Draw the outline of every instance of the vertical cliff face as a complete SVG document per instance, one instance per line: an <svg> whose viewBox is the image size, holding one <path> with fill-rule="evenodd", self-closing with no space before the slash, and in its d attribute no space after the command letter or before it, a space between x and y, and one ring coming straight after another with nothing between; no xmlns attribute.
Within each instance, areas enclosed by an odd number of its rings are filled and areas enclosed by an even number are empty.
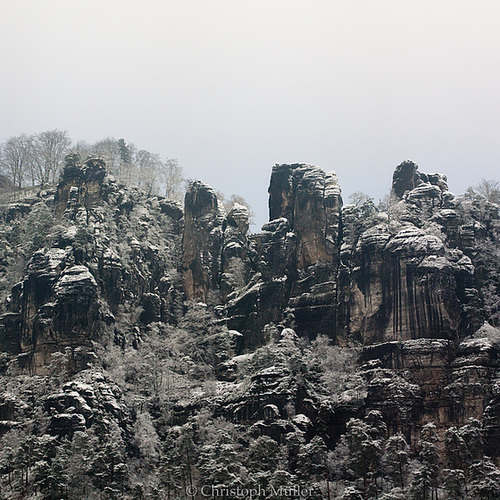
<svg viewBox="0 0 500 500"><path fill-rule="evenodd" d="M218 300L223 302L228 295L247 284L255 269L258 256L255 250L255 241L248 239L249 221L249 209L238 203L234 204L227 214L215 191L209 186L198 181L194 181L189 185L185 196L182 271L184 292L188 300L207 302L211 293L215 294L210 301Z"/></svg>
<svg viewBox="0 0 500 500"><path fill-rule="evenodd" d="M247 207L237 203L236 202L227 215L227 222L223 237L223 245L221 259L221 269L220 284L221 292L224 298L230 293L244 285L248 282L252 270L251 261L253 257L253 247L248 239L249 221L249 211Z"/></svg>
<svg viewBox="0 0 500 500"><path fill-rule="evenodd" d="M219 286L223 237L226 221L224 209L213 188L199 181L194 181L189 186L185 198L185 219L184 223L182 269L184 289L188 299L206 302L209 292L217 290Z"/></svg>
<svg viewBox="0 0 500 500"><path fill-rule="evenodd" d="M243 332L245 340L242 345L246 347L259 344L263 338L259 333L268 322L292 321L300 335L313 337L320 333L335 336L337 286L335 278L337 272L340 242L342 198L336 176L333 172L327 174L317 166L305 164L282 164L273 166L269 190L269 204L270 222L264 225L261 233L252 237L258 257L254 276L247 285L230 295L226 304L229 327Z"/></svg>
<svg viewBox="0 0 500 500"><path fill-rule="evenodd" d="M397 399L398 390L389 385L370 383L367 402L370 407L380 409L394 428L405 429L413 443L417 440L419 425L429 420L445 427L452 422L462 425L470 418L483 419L492 396L491 386L496 368L496 348L491 347L488 355L485 341L460 341L474 333L483 320L481 308L478 304L480 285L473 261L479 240L473 235L467 244L457 236L472 223L464 213L463 201L457 201L449 191L444 174L422 174L413 162L405 161L395 169L391 193L392 201L385 219L373 211L368 226L357 228L357 236L345 242L341 259L350 271L350 285L344 296L347 300L347 337L363 343L365 359L399 374L418 388L418 398L408 402L412 417L405 424L404 412L394 413L385 402ZM473 375L478 369L483 373L484 387L479 391ZM343 224L349 224L350 209L346 207Z"/></svg>
<svg viewBox="0 0 500 500"><path fill-rule="evenodd" d="M432 338L458 338L462 313L461 306L465 291L464 285L473 282L474 269L470 260L459 250L445 249L442 240L417 227L407 225L391 236L386 232L367 232L362 235L356 247L355 262L360 265L353 269L353 280L350 293L350 313L349 332L368 344L386 341L427 337Z"/></svg>
<svg viewBox="0 0 500 500"><path fill-rule="evenodd" d="M89 214L93 211L98 211L103 199L103 181L106 173L104 162L98 159L90 159L78 165L75 157L69 157L55 195L55 215L61 222L58 235L53 238L52 245L35 252L29 261L24 279L12 289L10 304L11 313L19 317L14 334L18 339L16 351L20 353L19 365L32 373L43 374L47 372L54 353L65 352L70 356L72 369L76 370L84 368L88 361L93 359L92 341L98 339L104 328L113 318L106 303L102 299L96 279L91 272L91 263L87 261L84 265L75 245L77 226L68 226L69 221L82 220L85 224L91 220Z"/></svg>
<svg viewBox="0 0 500 500"><path fill-rule="evenodd" d="M336 175L332 172L327 174L317 166L305 164L282 164L273 166L269 190L269 207L270 221L280 218L286 218L289 222L291 230L295 232L298 238L297 263L299 270L319 262L331 262L338 255L339 245L340 213L342 205L341 192Z"/></svg>
<svg viewBox="0 0 500 500"><path fill-rule="evenodd" d="M445 175L421 173L416 164L407 160L395 169L391 191L391 202L387 211L382 211L369 202L342 207L339 187L334 174L327 174L315 166L304 164L276 165L273 169L269 191L270 221L255 238L260 257L258 271L246 286L230 294L226 303L229 327L243 332L242 349L250 350L266 342L265 325L270 323L293 327L299 335L312 338L324 333L340 345L363 345L366 363L365 377L369 381L366 405L381 410L395 430L404 430L414 443L418 439L419 425L428 420L445 426L452 422L463 424L469 418L483 418L485 413L492 414L492 381L496 372L496 347L491 344L488 356L479 356L472 369L462 367L486 347L480 342L460 343L482 324L479 283L472 259L476 258L478 241L485 238L496 212L484 208L474 215L476 222L470 221L470 210L449 191ZM475 390L472 373L477 369L484 371L486 383L479 395ZM412 388L401 409L394 408L402 383ZM389 370L390 377L401 377L401 382L381 383L379 370ZM496 436L498 423L490 417L491 434Z"/></svg>
<svg viewBox="0 0 500 500"><path fill-rule="evenodd" d="M474 282L474 267L471 261L446 235L447 227L441 224L444 211L449 221L452 212L457 217L457 208L453 201L454 195L448 191L445 177L440 174L421 174L414 163L406 161L397 167L393 178L392 201L387 220L376 224L376 215L372 215L374 226L362 229L345 254L344 262L352 269L353 279L350 292L349 333L367 344L387 341L423 338L437 338L456 339L467 332L467 319L463 313L468 300L466 289L472 289Z"/></svg>
<svg viewBox="0 0 500 500"><path fill-rule="evenodd" d="M352 338L365 344L422 338L456 339L471 324L464 311L473 291L474 267L469 257L455 246L448 221L458 217L453 194L449 192L444 175L421 173L413 162L405 161L395 169L392 190L392 203L388 214L379 211L373 206L346 206L343 211L339 186L334 173L327 174L318 167L306 164L274 165L269 190L270 221L255 238L260 257L256 278L229 298L228 313L232 327L250 333L258 328L259 321L246 321L258 307L262 321L279 321L286 316L292 318L298 333L313 338L320 332L347 344ZM273 289L272 300L261 300L261 293Z"/></svg>

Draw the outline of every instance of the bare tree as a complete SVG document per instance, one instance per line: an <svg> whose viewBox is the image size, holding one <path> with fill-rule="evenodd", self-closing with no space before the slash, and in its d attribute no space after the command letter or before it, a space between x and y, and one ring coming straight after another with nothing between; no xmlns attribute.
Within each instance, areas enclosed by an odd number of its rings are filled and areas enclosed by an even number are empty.
<svg viewBox="0 0 500 500"><path fill-rule="evenodd" d="M2 147L1 152L1 167L2 171L13 183L16 188L21 189L27 176L32 172L34 159L33 141L33 137L26 134L21 135L9 138Z"/></svg>
<svg viewBox="0 0 500 500"><path fill-rule="evenodd" d="M160 156L145 150L139 150L135 157L136 175L137 177L134 183L139 187L149 193L156 193L158 190L158 183L162 170L162 162Z"/></svg>
<svg viewBox="0 0 500 500"><path fill-rule="evenodd" d="M359 206L363 205L366 201L371 201L372 199L370 196L363 192L359 191L350 194L348 198L350 203Z"/></svg>
<svg viewBox="0 0 500 500"><path fill-rule="evenodd" d="M117 140L111 137L108 137L97 142L92 146L91 150L91 154L97 156L101 158L105 161L107 168L108 172L119 177L120 171L120 153L118 144Z"/></svg>
<svg viewBox="0 0 500 500"><path fill-rule="evenodd" d="M185 182L183 170L178 164L177 160L173 159L168 159L162 164L160 179L165 189L165 194L167 198L182 201L183 193L183 186Z"/></svg>
<svg viewBox="0 0 500 500"><path fill-rule="evenodd" d="M71 141L67 131L49 130L36 135L34 140L35 154L38 181L43 185L55 182L62 166L64 162L64 158L68 152L71 145Z"/></svg>
<svg viewBox="0 0 500 500"><path fill-rule="evenodd" d="M114 175L125 184L134 185L150 193L157 194L163 190L168 198L180 200L183 194L184 177L183 170L178 164L177 160L169 159L163 162L159 155L145 150L137 150L134 144L128 143L122 138L117 140L111 136L92 144L82 141L73 146L73 150L83 160L90 156L98 156L105 160L108 172ZM10 138L5 144L0 145L1 171L18 190L30 181L33 186L39 184L44 185L55 181L66 156L71 148L71 141L67 131L52 130L29 136L25 134Z"/></svg>
<svg viewBox="0 0 500 500"><path fill-rule="evenodd" d="M491 202L496 204L500 204L500 182L494 179L487 180L483 179L478 185L473 187L469 187L466 192L466 196L473 196L478 195L482 196Z"/></svg>

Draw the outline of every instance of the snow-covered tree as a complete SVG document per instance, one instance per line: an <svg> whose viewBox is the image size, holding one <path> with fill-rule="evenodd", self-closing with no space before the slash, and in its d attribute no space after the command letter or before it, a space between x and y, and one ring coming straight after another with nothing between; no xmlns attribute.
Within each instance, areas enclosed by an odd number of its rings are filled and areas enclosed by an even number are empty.
<svg viewBox="0 0 500 500"><path fill-rule="evenodd" d="M398 486L404 489L406 484L406 478L408 474L409 455L410 451L407 442L402 434L395 434L388 439L385 444L384 455L385 473L393 483L396 486Z"/></svg>

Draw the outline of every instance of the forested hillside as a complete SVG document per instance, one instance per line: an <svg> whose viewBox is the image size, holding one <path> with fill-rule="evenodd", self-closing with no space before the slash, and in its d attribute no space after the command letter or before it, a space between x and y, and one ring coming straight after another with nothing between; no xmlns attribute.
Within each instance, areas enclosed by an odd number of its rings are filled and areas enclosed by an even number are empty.
<svg viewBox="0 0 500 500"><path fill-rule="evenodd" d="M149 194L161 194L176 201L182 199L184 187L183 171L176 160L170 159L163 160L158 154L142 149L138 149L133 143L128 143L122 138L117 140L111 137L100 140L93 144L82 141L73 144L67 131L50 130L35 134L23 134L11 137L4 143L0 145L0 166L3 177L0 189L12 197L21 196L27 191L31 194L41 186L57 183L63 167L65 156L70 153L77 154L82 161L91 157L99 157L106 162L108 173L126 185L138 187Z"/></svg>
<svg viewBox="0 0 500 500"><path fill-rule="evenodd" d="M193 499L226 497L288 499L500 499L500 252L499 189L495 181L485 181L459 197L450 192L444 174L423 173L408 159L395 168L389 199L378 205L365 195L344 206L336 174L308 164L274 165L269 188L269 220L256 235L249 232L250 210L234 195L226 206L213 188L200 181L190 181L181 203L182 171L174 160L163 160L122 140L72 146L57 130L65 154L50 166L40 155L44 135L13 138L2 146L3 202L0 208L0 499ZM17 171L9 153L19 141L30 151Z"/></svg>

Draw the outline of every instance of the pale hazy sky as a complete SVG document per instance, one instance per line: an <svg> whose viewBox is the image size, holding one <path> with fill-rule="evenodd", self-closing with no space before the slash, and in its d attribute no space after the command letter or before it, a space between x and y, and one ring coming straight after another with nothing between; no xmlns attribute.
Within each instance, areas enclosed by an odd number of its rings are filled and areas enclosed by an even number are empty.
<svg viewBox="0 0 500 500"><path fill-rule="evenodd" d="M378 201L389 189L394 167L406 157L416 161L424 172L442 171L448 175L450 188L457 193L485 178L499 178L500 115L500 0L342 0L84 0L0 0L0 143L14 135L54 129L67 130L73 140L95 141L113 135L168 158L177 158L187 177L201 179L227 194L237 193L245 197L256 211L259 225L267 220L267 188L273 163L305 161L337 172L345 198L354 191L364 191Z"/></svg>

